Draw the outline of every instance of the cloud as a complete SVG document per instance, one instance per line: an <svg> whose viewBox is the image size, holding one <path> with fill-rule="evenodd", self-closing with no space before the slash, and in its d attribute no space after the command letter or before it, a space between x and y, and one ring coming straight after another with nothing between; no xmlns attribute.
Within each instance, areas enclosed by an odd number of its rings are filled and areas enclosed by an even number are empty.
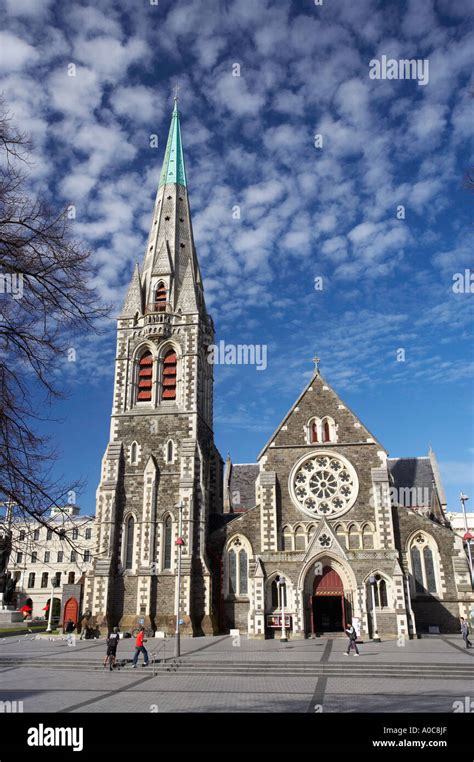
<svg viewBox="0 0 474 762"><path fill-rule="evenodd" d="M30 66L34 65L38 58L38 53L32 46L20 38L9 32L3 31L0 34L0 71L9 72L22 70L26 66Z"/></svg>
<svg viewBox="0 0 474 762"><path fill-rule="evenodd" d="M153 88L140 85L134 86L122 86L117 88L113 93L111 97L112 106L117 115L142 123L147 124L152 127L154 121L164 108L164 102L162 97Z"/></svg>

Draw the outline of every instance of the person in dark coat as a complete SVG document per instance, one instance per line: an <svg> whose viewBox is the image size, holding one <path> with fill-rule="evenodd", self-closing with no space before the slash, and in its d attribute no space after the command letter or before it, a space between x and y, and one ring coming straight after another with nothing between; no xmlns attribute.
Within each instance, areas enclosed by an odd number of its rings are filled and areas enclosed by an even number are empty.
<svg viewBox="0 0 474 762"><path fill-rule="evenodd" d="M355 656L360 656L359 652L356 641L357 641L357 634L355 629L352 624L353 623L348 623L345 632L349 639L347 650L345 653L346 656L349 656L351 649L355 649Z"/></svg>

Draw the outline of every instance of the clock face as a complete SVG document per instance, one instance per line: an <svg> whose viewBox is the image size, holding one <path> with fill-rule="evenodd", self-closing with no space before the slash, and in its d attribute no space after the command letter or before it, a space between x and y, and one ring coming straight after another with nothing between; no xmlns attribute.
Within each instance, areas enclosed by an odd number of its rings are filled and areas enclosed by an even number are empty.
<svg viewBox="0 0 474 762"><path fill-rule="evenodd" d="M351 508L357 498L359 486L356 471L347 459L336 453L324 451L314 453L299 460L291 472L289 486L292 499L296 505L306 513L312 516L325 516L329 518L334 518L341 515Z"/></svg>

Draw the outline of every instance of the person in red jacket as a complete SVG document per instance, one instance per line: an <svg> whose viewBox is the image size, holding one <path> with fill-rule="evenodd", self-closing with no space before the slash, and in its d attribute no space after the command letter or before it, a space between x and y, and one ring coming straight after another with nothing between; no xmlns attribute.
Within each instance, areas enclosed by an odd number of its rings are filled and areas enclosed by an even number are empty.
<svg viewBox="0 0 474 762"><path fill-rule="evenodd" d="M148 653L144 645L142 645L146 642L145 635L145 630L144 626L141 626L138 634L136 639L135 648L135 652L133 660L133 668L136 668L140 652L142 652L144 658L144 662L142 666L145 667L148 665Z"/></svg>

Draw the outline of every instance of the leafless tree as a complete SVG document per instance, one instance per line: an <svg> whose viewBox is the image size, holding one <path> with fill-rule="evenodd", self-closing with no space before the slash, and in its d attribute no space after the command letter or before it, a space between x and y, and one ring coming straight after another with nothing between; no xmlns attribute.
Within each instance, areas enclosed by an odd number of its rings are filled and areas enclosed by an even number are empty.
<svg viewBox="0 0 474 762"><path fill-rule="evenodd" d="M66 361L72 337L87 331L97 331L98 321L108 313L108 308L101 306L90 281L93 274L91 251L73 237L67 209L54 209L41 198L34 197L28 188L30 146L28 140L13 125L4 101L0 100L0 502L12 506L14 521L34 519L56 532L59 524L50 520L50 507L64 505L71 490L80 491L80 484L62 484L51 476L57 455L50 439L40 433L41 423L54 401L65 394L59 370Z"/></svg>

